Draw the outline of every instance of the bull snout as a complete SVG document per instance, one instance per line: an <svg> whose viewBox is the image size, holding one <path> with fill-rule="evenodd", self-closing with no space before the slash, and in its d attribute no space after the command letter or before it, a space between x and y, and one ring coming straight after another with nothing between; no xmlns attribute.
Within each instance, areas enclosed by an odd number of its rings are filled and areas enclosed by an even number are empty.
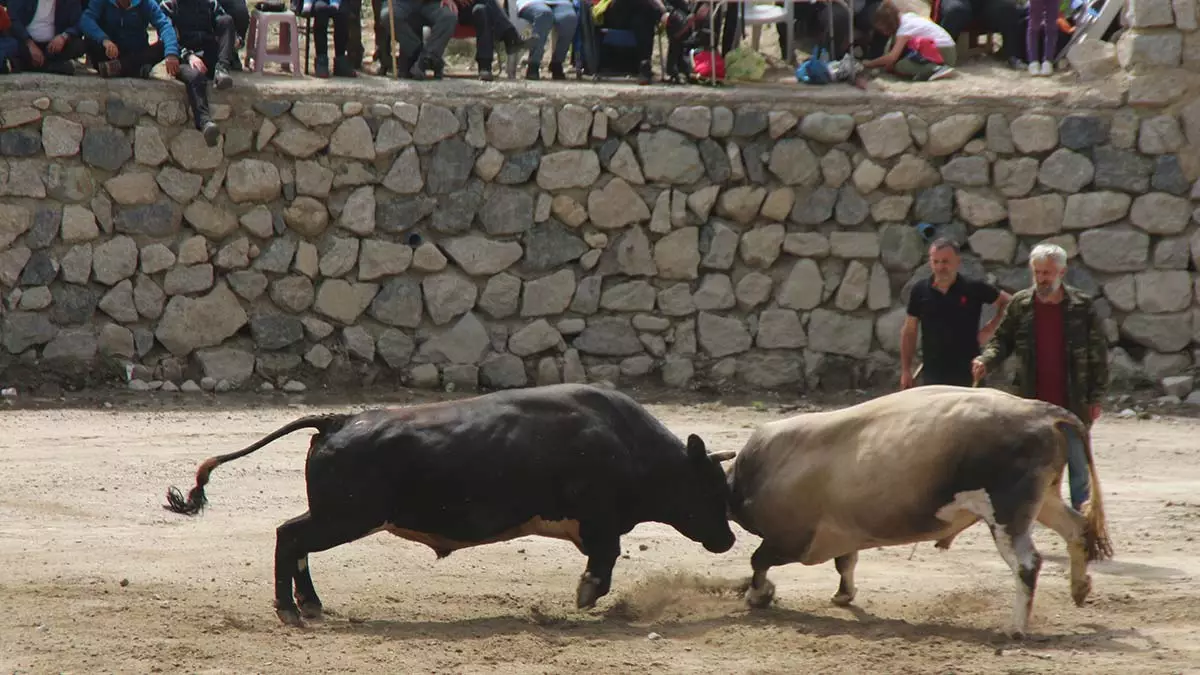
<svg viewBox="0 0 1200 675"><path fill-rule="evenodd" d="M719 536L706 539L703 543L704 548L711 553L718 554L724 553L730 550L734 545L736 538L732 530L728 529Z"/></svg>

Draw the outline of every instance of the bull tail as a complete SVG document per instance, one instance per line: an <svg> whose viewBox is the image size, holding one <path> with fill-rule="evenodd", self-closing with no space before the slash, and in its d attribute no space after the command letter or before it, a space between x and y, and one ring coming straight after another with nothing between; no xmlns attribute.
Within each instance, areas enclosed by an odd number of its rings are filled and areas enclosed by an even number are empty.
<svg viewBox="0 0 1200 675"><path fill-rule="evenodd" d="M317 429L320 434L326 434L341 428L352 415L346 414L324 414L302 417L282 427L246 448L233 452L208 458L199 467L196 474L196 483L185 499L180 490L172 485L167 492L167 503L162 507L172 512L190 516L198 513L208 504L204 490L212 471L220 465L247 455L293 432L308 428Z"/></svg>
<svg viewBox="0 0 1200 675"><path fill-rule="evenodd" d="M1084 535L1088 561L1111 559L1114 553L1111 541L1108 535L1102 493L1095 460L1093 455L1090 429L1080 422L1073 420L1069 423L1079 435L1083 443L1088 468L1090 488L1088 501L1083 504L1083 514L1086 520L1086 527ZM1063 441L1067 440L1064 434Z"/></svg>

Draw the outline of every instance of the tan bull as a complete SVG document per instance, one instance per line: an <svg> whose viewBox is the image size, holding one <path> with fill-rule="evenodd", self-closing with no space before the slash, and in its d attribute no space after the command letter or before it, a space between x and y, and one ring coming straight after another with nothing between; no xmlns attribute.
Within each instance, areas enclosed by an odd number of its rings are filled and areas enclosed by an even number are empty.
<svg viewBox="0 0 1200 675"><path fill-rule="evenodd" d="M753 607L766 607L774 597L774 586L766 577L770 567L796 562L814 566L833 559L841 581L832 602L847 606L855 597L854 572L858 550L926 541L948 542L955 535L982 519L988 525L1000 553L1017 578L1010 635L1026 633L1041 561L1030 534L1034 519L1062 535L1069 549L1072 597L1081 606L1091 590L1088 561L1111 557L1098 478L1087 429L1076 416L1059 407L992 390L930 385L902 391L837 411L805 414L761 425L728 468L732 519L763 540L751 559L753 575L745 600ZM1061 482L1068 454L1067 433L1078 434L1084 443L1091 481L1091 498L1080 515L1061 498Z"/></svg>

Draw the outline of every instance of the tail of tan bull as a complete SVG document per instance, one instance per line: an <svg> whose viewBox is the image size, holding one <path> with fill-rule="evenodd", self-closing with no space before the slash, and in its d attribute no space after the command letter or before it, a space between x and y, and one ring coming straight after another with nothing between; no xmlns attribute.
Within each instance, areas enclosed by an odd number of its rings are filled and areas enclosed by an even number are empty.
<svg viewBox="0 0 1200 675"><path fill-rule="evenodd" d="M1089 562L1098 560L1111 559L1113 555L1113 548L1108 534L1102 493L1095 461L1093 456L1090 430L1075 418L1060 420L1056 425L1068 425L1079 435L1083 443L1088 467L1090 488L1089 499L1083 506L1083 514L1087 522L1085 537L1085 545ZM1060 428L1061 441L1069 453L1068 440Z"/></svg>
<svg viewBox="0 0 1200 675"><path fill-rule="evenodd" d="M223 455L211 457L202 462L196 473L196 483L185 499L179 489L171 485L167 492L167 504L163 505L164 509L184 515L196 515L206 506L207 500L204 490L212 471L220 465L247 455L286 435L302 429L312 428L323 434L339 429L352 416L345 414L326 414L303 417L284 426L253 444L241 450Z"/></svg>

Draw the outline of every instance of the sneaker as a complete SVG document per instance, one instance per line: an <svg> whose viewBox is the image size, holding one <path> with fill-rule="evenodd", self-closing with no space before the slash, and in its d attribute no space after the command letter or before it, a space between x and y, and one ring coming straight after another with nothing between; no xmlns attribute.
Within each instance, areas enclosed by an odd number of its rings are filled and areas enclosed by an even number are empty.
<svg viewBox="0 0 1200 675"><path fill-rule="evenodd" d="M951 67L943 65L935 69L934 72L930 74L929 81L933 81L952 76L957 72Z"/></svg>
<svg viewBox="0 0 1200 675"><path fill-rule="evenodd" d="M492 69L490 64L484 64L480 63L478 66L478 75L480 80L484 82L490 82L494 80Z"/></svg>
<svg viewBox="0 0 1200 675"><path fill-rule="evenodd" d="M527 66L525 78L528 80L540 80L540 70L537 64L531 63Z"/></svg>
<svg viewBox="0 0 1200 675"><path fill-rule="evenodd" d="M202 131L206 144L210 147L215 147L218 143L220 136L220 131L217 125L213 121L208 121L202 126Z"/></svg>
<svg viewBox="0 0 1200 675"><path fill-rule="evenodd" d="M1048 61L1042 61L1040 69L1040 74L1043 76L1049 76L1053 74L1053 63Z"/></svg>
<svg viewBox="0 0 1200 675"><path fill-rule="evenodd" d="M327 55L321 55L317 56L314 62L314 73L317 78L330 78L330 73L329 64Z"/></svg>
<svg viewBox="0 0 1200 675"><path fill-rule="evenodd" d="M233 80L228 69L225 65L218 64L215 69L214 82L216 89L229 89L233 84Z"/></svg>
<svg viewBox="0 0 1200 675"><path fill-rule="evenodd" d="M565 80L566 78L563 65L562 63L556 63L552 62L549 67L551 74L553 80Z"/></svg>
<svg viewBox="0 0 1200 675"><path fill-rule="evenodd" d="M336 57L334 63L333 75L337 77L348 78L353 78L357 76L357 73L346 57Z"/></svg>
<svg viewBox="0 0 1200 675"><path fill-rule="evenodd" d="M1030 75L1035 76L1040 75L1040 67L1038 62L1034 61L1028 64L1028 71Z"/></svg>

